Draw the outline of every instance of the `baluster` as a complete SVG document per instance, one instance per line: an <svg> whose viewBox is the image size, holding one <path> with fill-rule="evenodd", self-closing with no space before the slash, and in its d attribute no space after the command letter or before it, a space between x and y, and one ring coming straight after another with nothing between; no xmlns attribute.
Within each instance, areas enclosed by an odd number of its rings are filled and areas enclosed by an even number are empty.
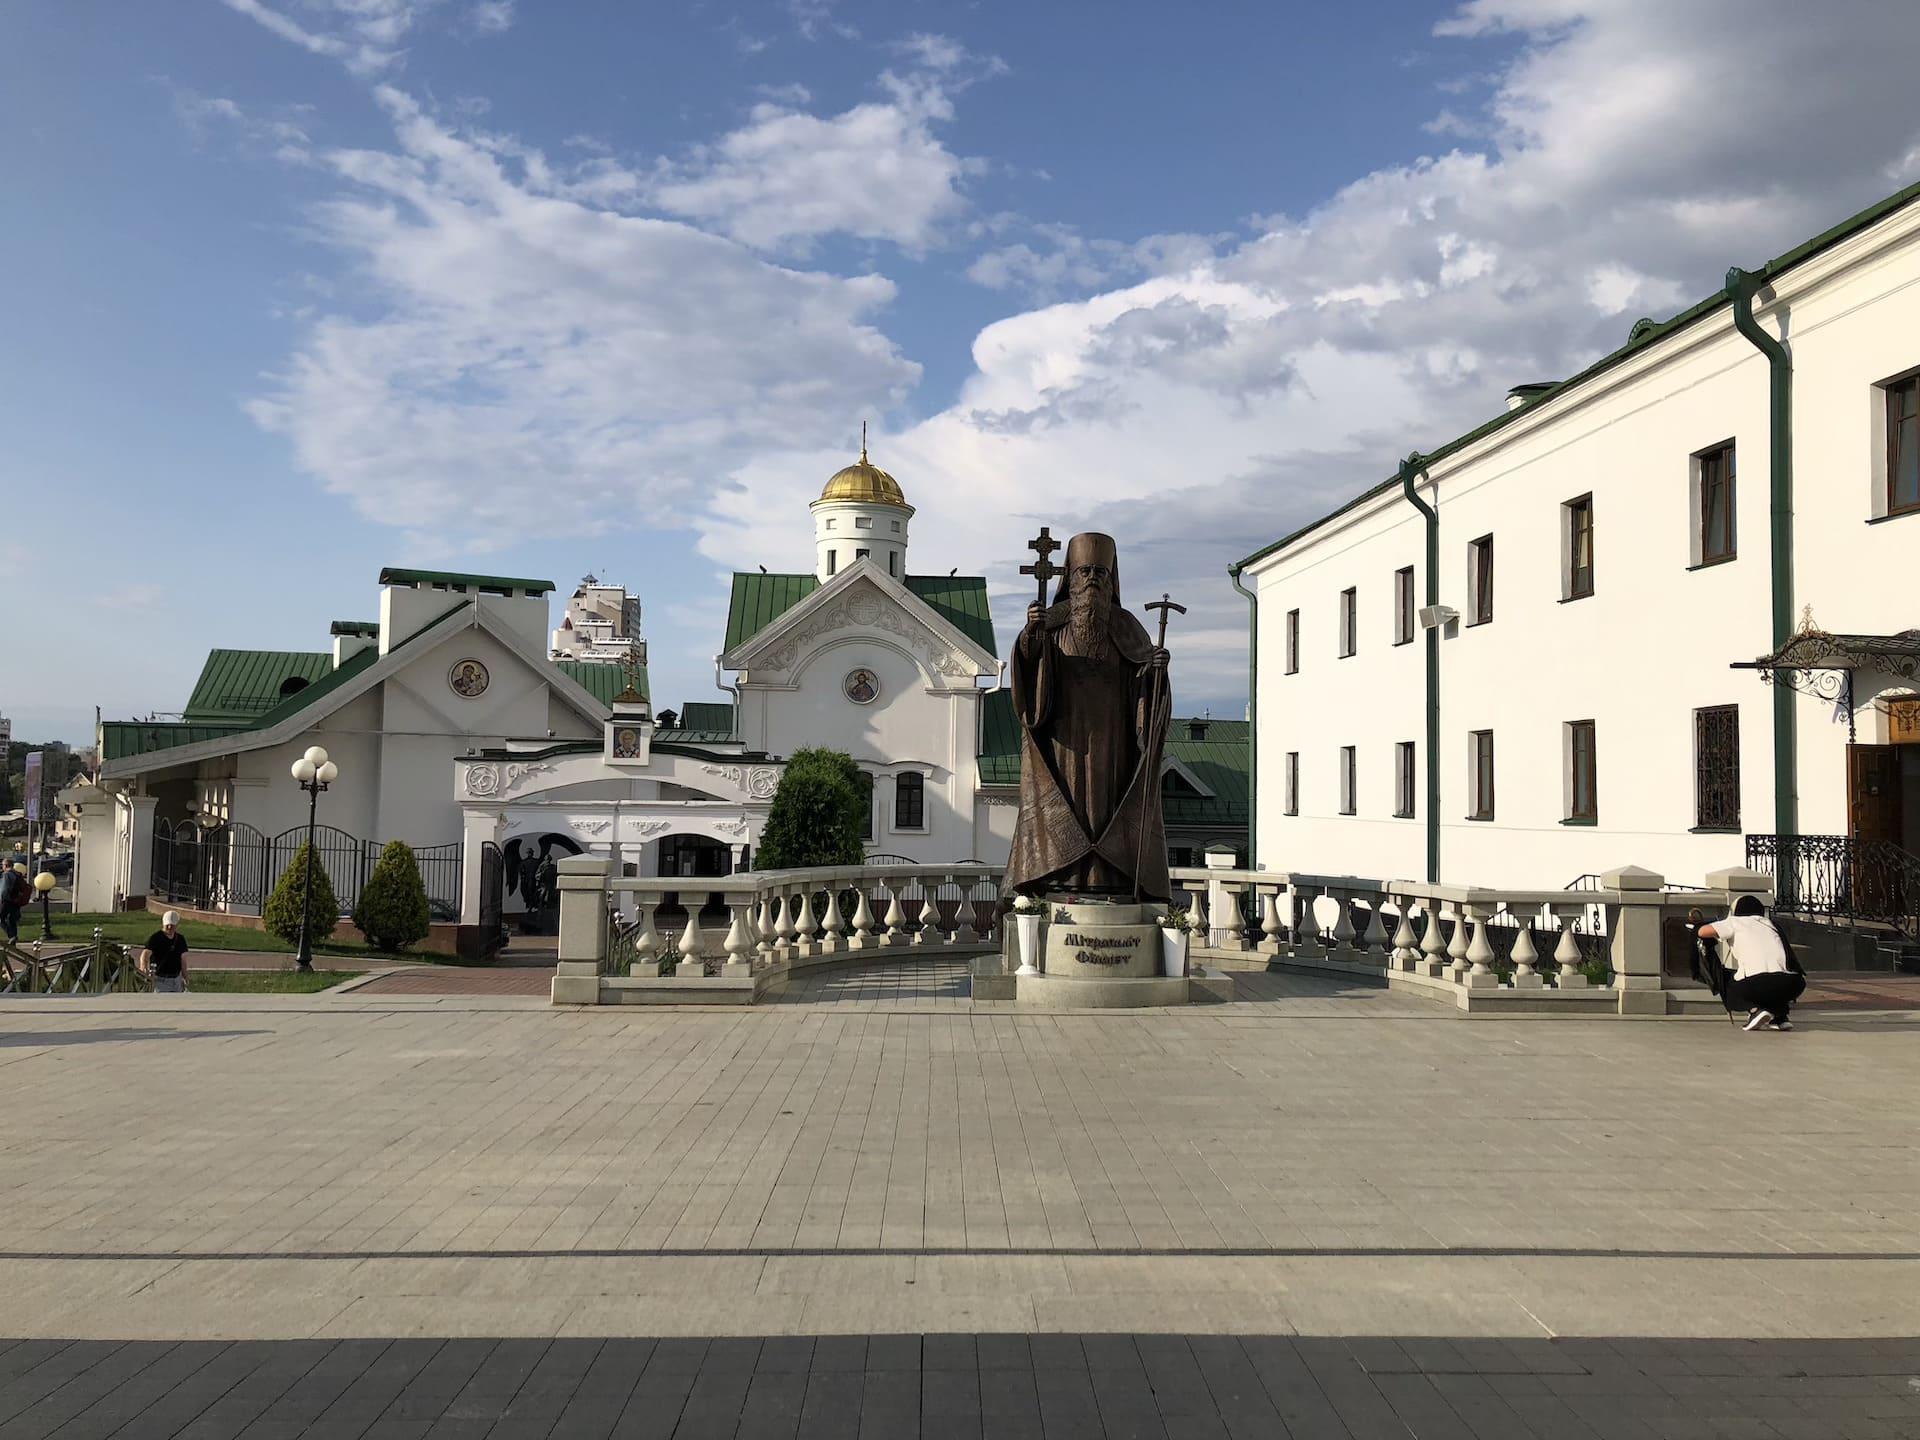
<svg viewBox="0 0 1920 1440"><path fill-rule="evenodd" d="M1582 958L1576 935L1576 924L1585 911L1585 906L1554 906L1551 910L1560 926L1558 943L1553 957L1558 967L1555 983L1559 989L1579 989L1588 987L1589 980L1578 968Z"/></svg>
<svg viewBox="0 0 1920 1440"><path fill-rule="evenodd" d="M1454 928L1447 947L1449 962L1447 969L1448 978L1459 984L1467 971L1468 929L1465 907L1456 901L1448 904L1447 908L1452 917Z"/></svg>
<svg viewBox="0 0 1920 1440"><path fill-rule="evenodd" d="M776 939L779 933L778 920L784 920L784 896L762 894L757 899L755 909L757 918L755 927L757 939L756 949L763 962L770 962L774 959Z"/></svg>
<svg viewBox="0 0 1920 1440"><path fill-rule="evenodd" d="M1439 978L1447 971L1446 942L1441 925L1442 909L1440 902L1424 897L1419 903L1424 920L1424 930L1419 939L1419 957L1415 962L1414 973L1431 978Z"/></svg>
<svg viewBox="0 0 1920 1440"><path fill-rule="evenodd" d="M840 887L830 884L826 889L826 898L821 945L821 953L826 954L836 953L847 946L845 919L840 908Z"/></svg>
<svg viewBox="0 0 1920 1440"><path fill-rule="evenodd" d="M887 946L896 946L904 943L905 914L900 902L900 892L905 882L888 878L882 882L888 901L883 921L885 928L881 943Z"/></svg>
<svg viewBox="0 0 1920 1440"><path fill-rule="evenodd" d="M983 937L977 928L973 896L979 882L975 876L960 876L955 879L961 894L955 920L954 943L958 945L977 944Z"/></svg>
<svg viewBox="0 0 1920 1440"><path fill-rule="evenodd" d="M1325 953L1321 940L1321 931L1315 910L1316 890L1309 886L1291 886L1291 893L1297 907L1293 952L1296 957L1317 958Z"/></svg>
<svg viewBox="0 0 1920 1440"><path fill-rule="evenodd" d="M675 969L675 977L699 978L704 976L704 954L705 940L700 925L700 905L703 898L691 892L682 891L683 901L687 906L688 918L679 943L680 960Z"/></svg>
<svg viewBox="0 0 1920 1440"><path fill-rule="evenodd" d="M1397 912L1397 923L1391 938L1391 968L1404 973L1415 973L1419 962L1418 939L1411 923L1412 899L1405 895L1393 896Z"/></svg>
<svg viewBox="0 0 1920 1440"><path fill-rule="evenodd" d="M750 902L744 899L730 899L728 903L731 914L731 920L723 945L726 957L721 974L731 977L751 974L753 946L747 920Z"/></svg>
<svg viewBox="0 0 1920 1440"><path fill-rule="evenodd" d="M784 957L792 956L796 931L793 921L793 897L783 888L774 899L775 917L774 925L779 954Z"/></svg>
<svg viewBox="0 0 1920 1440"><path fill-rule="evenodd" d="M813 892L805 886L792 893L789 909L792 920L794 936L794 953L800 956L810 956L818 952L816 940L818 928L813 906Z"/></svg>
<svg viewBox="0 0 1920 1440"><path fill-rule="evenodd" d="M1261 909L1261 928L1264 936L1258 948L1266 954L1278 954L1281 944L1281 923L1279 912L1277 887L1256 887Z"/></svg>
<svg viewBox="0 0 1920 1440"><path fill-rule="evenodd" d="M1209 927L1209 917L1207 907L1207 889L1204 882L1189 885L1188 892L1192 896L1190 913L1193 939L1190 943L1195 948L1213 948L1213 939Z"/></svg>
<svg viewBox="0 0 1920 1440"><path fill-rule="evenodd" d="M852 921L853 932L849 944L850 949L872 948L875 943L874 931L876 923L870 904L868 890L870 882L863 882L856 885L857 902Z"/></svg>
<svg viewBox="0 0 1920 1440"><path fill-rule="evenodd" d="M1330 956L1341 959L1350 959L1355 949L1362 948L1352 921L1351 895L1344 891L1330 890L1326 892L1335 903L1336 911L1334 923L1328 939L1327 951Z"/></svg>
<svg viewBox="0 0 1920 1440"><path fill-rule="evenodd" d="M1534 968L1538 957L1531 933L1532 927L1532 916L1518 915L1520 923L1511 952L1514 972L1511 982L1513 988L1522 989L1542 988L1544 981Z"/></svg>
<svg viewBox="0 0 1920 1440"><path fill-rule="evenodd" d="M1487 926L1491 917L1491 907L1469 906L1464 909L1473 922L1473 935L1465 956L1469 968L1461 980L1470 988L1498 987L1499 978L1490 967L1495 957L1487 932Z"/></svg>
<svg viewBox="0 0 1920 1440"><path fill-rule="evenodd" d="M639 921L639 929L634 942L634 959L628 972L633 975L658 975L660 939L654 923L654 913L659 900L643 895L635 894L635 906Z"/></svg>
<svg viewBox="0 0 1920 1440"><path fill-rule="evenodd" d="M914 945L939 945L946 944L946 935L939 909L938 892L945 878L937 874L917 877L921 890L921 902L918 928L914 936Z"/></svg>

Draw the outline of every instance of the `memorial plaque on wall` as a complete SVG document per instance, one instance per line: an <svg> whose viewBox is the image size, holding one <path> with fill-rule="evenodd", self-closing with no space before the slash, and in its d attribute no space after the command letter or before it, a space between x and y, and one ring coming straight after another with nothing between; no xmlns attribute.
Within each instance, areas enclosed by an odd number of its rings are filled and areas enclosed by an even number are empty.
<svg viewBox="0 0 1920 1440"><path fill-rule="evenodd" d="M1894 744L1920 744L1920 698L1896 700L1889 702L1889 741Z"/></svg>

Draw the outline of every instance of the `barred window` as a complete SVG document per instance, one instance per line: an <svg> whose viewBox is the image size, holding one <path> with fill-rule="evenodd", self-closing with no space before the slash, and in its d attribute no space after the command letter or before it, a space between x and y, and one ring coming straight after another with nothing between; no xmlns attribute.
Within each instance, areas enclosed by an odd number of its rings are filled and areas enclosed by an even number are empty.
<svg viewBox="0 0 1920 1440"><path fill-rule="evenodd" d="M895 813L895 828L906 830L917 830L925 828L925 776L918 772L902 772L896 778Z"/></svg>
<svg viewBox="0 0 1920 1440"><path fill-rule="evenodd" d="M1737 706L1718 706L1695 710L1696 828L1738 830L1740 821L1739 717Z"/></svg>

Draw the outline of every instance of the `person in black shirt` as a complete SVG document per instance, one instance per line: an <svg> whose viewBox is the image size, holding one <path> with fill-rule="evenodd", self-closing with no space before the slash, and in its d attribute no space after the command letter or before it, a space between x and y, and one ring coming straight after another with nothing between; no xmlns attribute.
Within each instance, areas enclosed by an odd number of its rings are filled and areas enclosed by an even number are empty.
<svg viewBox="0 0 1920 1440"><path fill-rule="evenodd" d="M10 865L0 860L0 931L9 941L18 942L18 919L30 893L30 883L27 878L24 864Z"/></svg>
<svg viewBox="0 0 1920 1440"><path fill-rule="evenodd" d="M187 973L184 958L189 946L178 930L178 913L170 910L162 916L162 927L146 940L147 965L153 977L155 993L180 993L187 989Z"/></svg>

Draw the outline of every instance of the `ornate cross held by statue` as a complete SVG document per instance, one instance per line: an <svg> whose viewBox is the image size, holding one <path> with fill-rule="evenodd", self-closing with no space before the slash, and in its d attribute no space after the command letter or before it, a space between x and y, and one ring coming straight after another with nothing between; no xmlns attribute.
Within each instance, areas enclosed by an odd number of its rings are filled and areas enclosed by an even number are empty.
<svg viewBox="0 0 1920 1440"><path fill-rule="evenodd" d="M1152 672L1147 715L1157 716L1161 689L1165 679L1165 667L1157 661L1164 652L1170 613L1187 613L1187 607L1171 601L1169 593L1163 592L1160 602L1149 602L1143 608L1149 612L1158 612L1158 625L1155 651L1156 661ZM1137 904L1140 898L1141 847L1137 843L1134 868L1134 899ZM1158 783L1158 777L1142 776L1142 783ZM1144 827L1140 835L1140 843L1144 842Z"/></svg>
<svg viewBox="0 0 1920 1440"><path fill-rule="evenodd" d="M1042 526L1038 536L1028 543L1028 547L1036 553L1036 562L1020 567L1019 574L1032 576L1036 579L1039 605L1044 610L1047 605L1047 584L1062 574L1061 569L1050 562L1050 554L1059 548L1059 542L1051 538L1050 527Z"/></svg>

